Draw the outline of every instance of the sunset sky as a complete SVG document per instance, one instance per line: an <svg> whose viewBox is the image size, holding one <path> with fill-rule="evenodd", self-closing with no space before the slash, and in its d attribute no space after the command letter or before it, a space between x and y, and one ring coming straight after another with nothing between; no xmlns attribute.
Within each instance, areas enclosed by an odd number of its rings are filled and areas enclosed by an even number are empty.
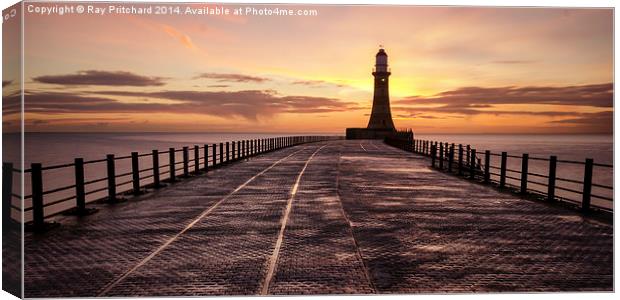
<svg viewBox="0 0 620 300"><path fill-rule="evenodd" d="M26 131L109 131L344 132L345 127L366 127L372 102L374 56L380 44L385 46L391 70L390 87L392 114L397 128L411 128L418 133L611 133L613 124L613 21L611 9L513 8L458 8L454 7L251 5L258 8L316 9L318 16L225 16L51 15L25 14L25 47ZM10 102L17 80L4 77L5 128L14 126L6 115L16 108ZM225 5L232 10L249 5Z"/></svg>

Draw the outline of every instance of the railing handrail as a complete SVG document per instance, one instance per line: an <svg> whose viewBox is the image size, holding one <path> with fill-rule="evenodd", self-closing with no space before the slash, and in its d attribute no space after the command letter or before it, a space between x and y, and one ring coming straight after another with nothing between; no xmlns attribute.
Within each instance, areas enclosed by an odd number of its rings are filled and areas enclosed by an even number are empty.
<svg viewBox="0 0 620 300"><path fill-rule="evenodd" d="M531 157L526 153L520 155L511 155L506 152L494 153L489 150L478 152L469 145L465 145L467 149L461 144L415 139L411 142L392 138L386 138L386 143L404 150L432 157L432 166L436 167L436 161L439 160L438 168L452 172L453 163L457 165L457 171L460 176L467 172L470 178L483 177L485 183L496 182L500 187L511 186L519 189L520 193L535 193L547 196L549 201L555 201L556 199L567 200L578 203L580 201L555 195L555 189L577 194L583 197L581 201L582 210L586 211L590 209L590 199L595 198L613 202L613 198L592 193L592 187L613 191L613 186L592 182L593 167L613 168L612 164L594 163L593 159L587 159L583 162L572 160L559 160L556 155L548 158L540 157ZM585 167L583 182L573 179L558 177L556 173L558 163L577 164ZM549 176L529 171L529 160L533 160L549 162ZM521 170L507 168L507 158L521 159ZM581 184L584 190L580 191L564 186L556 186L556 181ZM529 189L527 184L531 184L548 187L546 195L543 191ZM492 166L490 162L490 156L501 157L501 166ZM520 187L509 184L505 179L511 179L520 183ZM529 179L535 177L548 179L547 183ZM455 163L454 158L456 145L458 145L458 159ZM484 163L476 154L484 153ZM491 175L499 177L499 181L491 179ZM610 210L609 208L598 206L596 207L603 210ZM500 173L492 173L491 169L500 170ZM520 175L518 178L507 174L508 173ZM470 152L474 154L472 165L471 161ZM444 169L444 163L448 160L448 166ZM464 154L466 159L462 159Z"/></svg>
<svg viewBox="0 0 620 300"><path fill-rule="evenodd" d="M86 196L108 190L108 196L100 199L91 200L91 202L106 199L113 202L117 195L116 188L128 185L133 183L133 188L120 192L127 193L131 191L137 196L142 189L151 186L159 186L160 175L170 175L163 180L175 181L179 170L183 172L178 176L187 176L208 170L213 167L218 167L226 163L291 146L307 143L329 140L342 139L342 136L282 136L280 137L248 139L199 145L187 146L176 148L172 147L165 151L153 150L149 153L132 152L130 156L119 156L109 155L105 158L87 161L77 157L73 163L61 164L43 167L38 163L31 164L32 167L23 171L33 176L32 194L22 196L12 193L12 187L6 185L8 180L3 180L3 188L10 192L11 198L32 199L33 203L28 207L19 208L14 206L9 199L3 206L3 211L14 209L26 211L34 211L35 218L33 219L34 227L42 226L44 219L75 208L84 209ZM42 186L42 173L46 171L73 167L76 172L76 183L43 191ZM84 164L107 163L108 174L104 177L84 181ZM66 209L62 209L52 214L44 215L44 208L72 200L77 200L77 204ZM76 189L76 193L70 196L48 202L43 202L43 197L72 189ZM120 174L116 174L115 168L115 161L131 159L130 171ZM139 159L148 156L153 157L153 164L146 168L140 168ZM17 169L12 167L12 163L3 163L4 176L14 173ZM86 191L87 187L108 180L107 186ZM159 165L159 156L167 154L171 157L166 165ZM174 161L177 152L183 152L183 158L179 161ZM141 180L153 178L152 182L145 184L141 184ZM131 177L121 182L116 181L121 178ZM148 172L152 174L144 175Z"/></svg>

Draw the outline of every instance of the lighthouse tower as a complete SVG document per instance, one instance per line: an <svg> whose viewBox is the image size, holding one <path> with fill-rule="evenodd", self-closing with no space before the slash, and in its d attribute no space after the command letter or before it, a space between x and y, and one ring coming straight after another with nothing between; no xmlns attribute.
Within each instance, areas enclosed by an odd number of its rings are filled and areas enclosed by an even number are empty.
<svg viewBox="0 0 620 300"><path fill-rule="evenodd" d="M389 100L389 77L391 74L388 68L388 57L384 49L382 47L376 55L376 62L374 70L372 74L374 77L374 93L372 110L369 122L367 128L372 129L386 130L395 131L395 127L392 119Z"/></svg>
<svg viewBox="0 0 620 300"><path fill-rule="evenodd" d="M382 46L376 55L375 67L372 73L374 77L374 92L372 109L370 118L366 128L346 128L346 139L374 139L395 138L412 141L414 133L410 130L401 132L397 132L392 119L389 98L389 77L391 74L388 66L387 55Z"/></svg>

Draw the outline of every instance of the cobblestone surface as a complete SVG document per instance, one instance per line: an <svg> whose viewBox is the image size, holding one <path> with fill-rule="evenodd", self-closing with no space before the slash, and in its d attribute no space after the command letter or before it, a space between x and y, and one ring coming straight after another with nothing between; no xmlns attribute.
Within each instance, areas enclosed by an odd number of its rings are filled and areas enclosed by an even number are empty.
<svg viewBox="0 0 620 300"><path fill-rule="evenodd" d="M253 295L265 290L270 294L396 293L613 290L613 226L582 218L577 212L525 200L431 170L426 159L384 145L379 141L339 141L304 145L255 157L113 206L101 205L99 213L81 218L69 217L59 220L63 226L41 235L27 235L25 246L25 297L169 295ZM282 223L286 223L279 252L275 250ZM267 282L270 261L275 258L273 277ZM296 178L303 171L296 194L291 197ZM292 199L290 214L285 217L287 202Z"/></svg>
<svg viewBox="0 0 620 300"><path fill-rule="evenodd" d="M285 231L282 250L278 258L276 274L269 288L270 294L337 294L348 293L361 294L374 292L357 249L349 224L342 209L337 189L338 163L343 144L334 144L321 149L306 170L293 203L291 215Z"/></svg>
<svg viewBox="0 0 620 300"><path fill-rule="evenodd" d="M353 231L378 293L495 292L605 290L613 290L613 226L584 219L577 212L517 198L474 183L430 170L427 159L375 144L344 153L341 159L339 189L345 210L353 224Z"/></svg>

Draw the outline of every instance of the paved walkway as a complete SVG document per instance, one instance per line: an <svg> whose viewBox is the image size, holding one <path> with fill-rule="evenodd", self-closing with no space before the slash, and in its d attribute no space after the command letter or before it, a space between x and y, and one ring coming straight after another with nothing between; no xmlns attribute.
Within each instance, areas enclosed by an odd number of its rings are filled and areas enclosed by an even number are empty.
<svg viewBox="0 0 620 300"><path fill-rule="evenodd" d="M613 290L613 229L611 225L584 219L576 212L521 199L429 169L427 159L386 146L379 141L337 141L302 145L255 157L114 206L103 205L99 213L83 218L65 217L62 227L42 235L27 235L25 249L25 297L82 296L237 295L284 294L332 294L544 291Z"/></svg>

